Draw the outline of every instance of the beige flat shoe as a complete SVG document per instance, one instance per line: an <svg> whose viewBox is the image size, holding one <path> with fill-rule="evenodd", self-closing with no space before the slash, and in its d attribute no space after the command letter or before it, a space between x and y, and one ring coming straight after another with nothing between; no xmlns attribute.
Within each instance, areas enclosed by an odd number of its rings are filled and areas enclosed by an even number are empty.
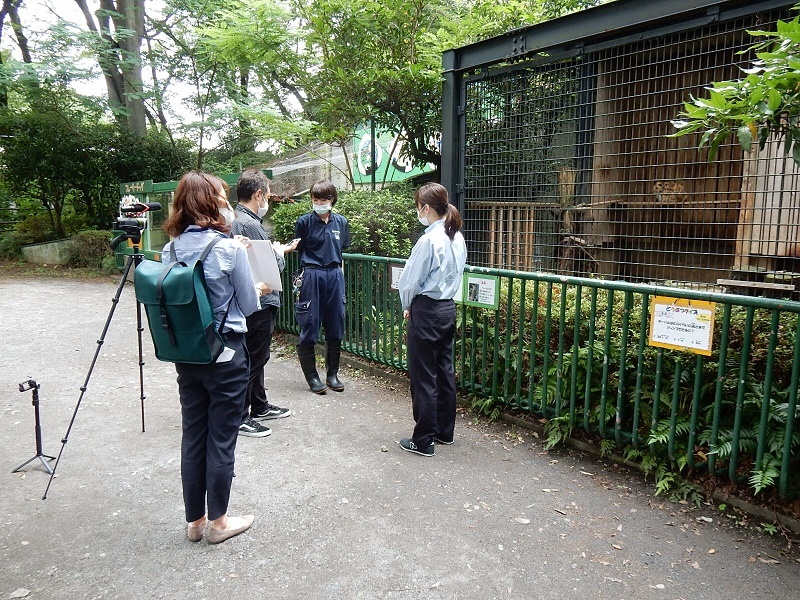
<svg viewBox="0 0 800 600"><path fill-rule="evenodd" d="M203 525L197 526L187 525L187 538L192 542L199 542L202 538L204 534L209 522L207 520Z"/></svg>
<svg viewBox="0 0 800 600"><path fill-rule="evenodd" d="M209 529L207 538L209 543L214 544L220 543L245 531L250 528L254 520L254 515L247 515L243 517L229 517L226 529L222 530L211 528Z"/></svg>

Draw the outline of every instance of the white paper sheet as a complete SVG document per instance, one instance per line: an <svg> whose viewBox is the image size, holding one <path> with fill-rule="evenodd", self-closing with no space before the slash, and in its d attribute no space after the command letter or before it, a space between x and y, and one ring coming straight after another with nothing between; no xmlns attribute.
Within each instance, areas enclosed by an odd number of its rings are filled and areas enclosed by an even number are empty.
<svg viewBox="0 0 800 600"><path fill-rule="evenodd" d="M247 254L254 282L264 282L274 291L282 291L282 284L275 254L271 241L263 240L250 240L250 246L247 250Z"/></svg>

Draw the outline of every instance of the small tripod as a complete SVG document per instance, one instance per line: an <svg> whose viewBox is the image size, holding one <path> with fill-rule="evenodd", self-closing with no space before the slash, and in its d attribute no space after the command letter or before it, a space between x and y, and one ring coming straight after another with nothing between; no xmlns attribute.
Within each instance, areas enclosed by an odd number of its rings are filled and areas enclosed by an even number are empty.
<svg viewBox="0 0 800 600"><path fill-rule="evenodd" d="M136 219L119 219L117 225L125 232L112 240L110 244L112 251L123 241L131 239L133 252L127 256L126 263L106 321L93 358L88 371L66 433L61 441L62 445L56 460L56 464L50 472L51 476L42 499L46 499L62 454L77 415L95 365L98 358L113 316L132 266L138 266L145 256L140 252L139 244L141 239L141 228ZM136 301L139 368L142 432L145 432L145 424L143 374L143 357L142 334L143 329L140 303Z"/></svg>
<svg viewBox="0 0 800 600"><path fill-rule="evenodd" d="M55 457L43 454L42 449L42 444L41 427L39 409L39 396L38 391L41 386L32 379L19 384L19 391L23 392L28 390L32 390L32 403L34 407L35 421L35 433L36 455L13 470L12 473L18 472L24 467L33 461L39 459L47 472L52 474L53 470L49 465L45 459L54 460Z"/></svg>

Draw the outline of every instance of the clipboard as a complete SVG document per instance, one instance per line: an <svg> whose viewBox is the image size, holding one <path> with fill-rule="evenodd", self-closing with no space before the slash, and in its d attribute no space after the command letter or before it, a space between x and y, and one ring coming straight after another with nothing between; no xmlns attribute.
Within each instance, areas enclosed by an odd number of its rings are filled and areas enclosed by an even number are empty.
<svg viewBox="0 0 800 600"><path fill-rule="evenodd" d="M274 291L283 291L280 273L272 244L272 242L267 240L250 240L250 247L247 248L247 255L251 270L254 282L264 282Z"/></svg>

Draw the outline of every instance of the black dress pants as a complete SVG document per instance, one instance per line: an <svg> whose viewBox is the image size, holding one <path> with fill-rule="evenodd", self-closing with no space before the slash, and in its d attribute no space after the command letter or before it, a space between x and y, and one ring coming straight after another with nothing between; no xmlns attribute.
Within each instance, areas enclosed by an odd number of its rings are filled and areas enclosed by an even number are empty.
<svg viewBox="0 0 800 600"><path fill-rule="evenodd" d="M186 517L187 522L193 522L207 514L211 521L227 513L234 468L234 455L246 392L249 372L249 358L245 342L245 335L238 333L225 333L226 345L236 352L230 362L199 365L176 363L177 378L182 412L181 474Z"/></svg>
<svg viewBox="0 0 800 600"><path fill-rule="evenodd" d="M246 400L242 417L242 422L250 415L255 415L266 411L268 403L264 380L265 376L265 366L269 360L271 341L274 333L277 309L274 305L257 311L247 317L247 328L246 341L248 352L250 356L250 368L247 391Z"/></svg>
<svg viewBox="0 0 800 600"><path fill-rule="evenodd" d="M447 441L453 440L456 412L456 393L455 376L452 358L456 311L453 300L435 300L420 294L412 302L407 329L408 364L413 414L416 425L411 439L421 448L429 447L435 437Z"/></svg>

